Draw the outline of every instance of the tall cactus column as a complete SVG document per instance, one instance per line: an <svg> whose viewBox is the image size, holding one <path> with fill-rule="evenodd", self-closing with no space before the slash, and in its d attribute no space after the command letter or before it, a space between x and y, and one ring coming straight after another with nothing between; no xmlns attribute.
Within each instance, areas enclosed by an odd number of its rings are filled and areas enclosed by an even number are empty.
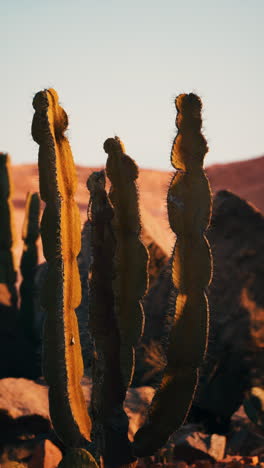
<svg viewBox="0 0 264 468"><path fill-rule="evenodd" d="M38 253L37 242L39 235L39 225L40 205L40 201L38 193L34 193L28 192L26 200L25 217L22 232L22 238L24 242L23 252L20 267L23 278L20 288L21 304L19 314L19 319L20 325L25 332L25 334L29 340L36 341L34 313L34 300L35 290L34 281L36 268L38 264Z"/></svg>
<svg viewBox="0 0 264 468"><path fill-rule="evenodd" d="M17 277L17 275L13 251L16 238L14 226L12 199L12 194L13 190L10 171L10 158L8 154L0 153L0 218L1 222L0 237L0 299L1 305L10 308L15 312L17 307L17 293L15 285ZM12 317L5 317L9 325L10 319L13 324L14 322L14 316L12 313Z"/></svg>
<svg viewBox="0 0 264 468"><path fill-rule="evenodd" d="M126 154L122 142L116 137L107 139L104 144L104 149L108 156L106 167L106 173L111 182L111 187L109 196L114 208L113 226L116 239L115 264L115 277L113 284L115 299L115 311L120 334L120 357L123 380L125 387L129 386L133 377L135 360L135 347L144 329L144 314L141 300L148 288L148 276L147 272L148 260L148 252L140 239L141 228L139 212L139 203L136 182L138 175L138 169L136 163Z"/></svg>
<svg viewBox="0 0 264 468"><path fill-rule="evenodd" d="M174 322L170 334L167 356L167 364L160 388L154 397L150 410L147 424L136 433L134 442L135 452L139 457L149 455L162 446L168 438L185 420L192 402L198 379L198 369L201 365L206 351L208 334L209 313L205 289L211 281L211 255L205 232L209 224L211 213L211 197L209 185L203 169L203 159L208 150L206 141L201 132L201 101L195 94L181 94L176 100L178 133L174 141L171 154L171 161L176 171L169 188L167 200L170 226L177 236L176 242L173 254L172 273L173 284L178 290L175 308Z"/></svg>
<svg viewBox="0 0 264 468"><path fill-rule="evenodd" d="M75 309L79 304L81 299L81 292L80 281L76 257L80 250L80 220L78 208L74 200L77 182L73 160L69 143L64 134L68 124L67 116L64 110L59 106L57 93L53 89L49 89L36 94L33 101L35 112L32 124L32 136L39 145L39 170L41 198L46 204L41 223L41 233L45 258L48 263L48 271L46 283L43 290L43 304L47 312L44 335L44 374L49 386L49 398L51 418L56 432L67 447L81 447L85 442L90 440L90 423L80 382L83 372L83 364L81 352L78 327Z"/></svg>
<svg viewBox="0 0 264 468"><path fill-rule="evenodd" d="M116 467L131 464L136 459L132 456L131 445L128 439L128 418L123 408L126 392L126 388L123 382L120 364L120 335L115 315L114 304L113 278L115 274L114 258L116 242L111 222L114 216L114 211L105 189L105 175L104 171L92 173L87 182L87 186L90 192L90 206L89 219L91 223L92 239L92 259L93 257L90 285L89 326L95 345L95 356L93 368L93 385L91 403L91 414L93 422L93 435L98 451L102 456L105 467Z"/></svg>

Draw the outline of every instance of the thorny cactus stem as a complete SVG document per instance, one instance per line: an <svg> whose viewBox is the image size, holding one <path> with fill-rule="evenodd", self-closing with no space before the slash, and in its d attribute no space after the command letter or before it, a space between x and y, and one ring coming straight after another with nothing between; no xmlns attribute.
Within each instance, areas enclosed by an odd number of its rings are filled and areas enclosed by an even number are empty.
<svg viewBox="0 0 264 468"><path fill-rule="evenodd" d="M174 320L170 335L167 353L167 364L160 388L154 396L150 409L147 424L136 433L134 442L135 452L138 456L148 456L164 445L170 435L184 423L192 402L198 379L198 369L203 361L207 346L209 315L208 305L205 289L211 281L211 257L209 245L204 233L209 225L211 214L211 195L208 181L203 169L203 159L208 150L205 138L201 132L202 121L201 116L202 105L199 97L193 94L181 94L176 100L178 133L174 141L171 154L171 161L176 171L169 188L167 200L170 226L177 236L177 241L174 248L172 268L172 280L175 287L178 291Z"/></svg>
<svg viewBox="0 0 264 468"><path fill-rule="evenodd" d="M113 284L115 299L115 312L120 334L120 343L121 347L120 356L122 375L125 387L129 386L133 377L135 361L135 347L144 329L144 313L141 301L148 287L148 276L147 272L148 262L148 252L140 239L141 228L139 210L139 202L136 181L138 177L138 168L133 159L126 155L123 143L116 137L107 139L104 144L104 149L108 156L106 167L106 172L111 184L109 197L114 207L113 227L116 240L115 263L115 277Z"/></svg>
<svg viewBox="0 0 264 468"><path fill-rule="evenodd" d="M74 199L77 181L73 159L69 143L64 134L68 124L67 113L58 105L58 97L55 90L49 89L36 94L33 101L35 112L32 124L32 136L39 145L39 161L40 193L42 199L46 204L41 223L41 232L44 254L48 264L47 279L43 289L43 304L47 313L44 334L44 374L49 386L49 394L50 412L55 431L67 447L80 447L90 440L91 423L86 408L85 400L80 383L83 373L83 364L80 345L78 325L75 310L81 299L81 291L80 280L76 258L80 250L80 220L79 211Z"/></svg>
<svg viewBox="0 0 264 468"><path fill-rule="evenodd" d="M58 468L98 468L98 466L95 460L91 454L87 451L83 449L73 449L68 451L61 461L58 466Z"/></svg>
<svg viewBox="0 0 264 468"><path fill-rule="evenodd" d="M10 158L8 154L0 153L0 208L1 218L0 241L0 298L2 305L10 307L15 311L17 306L17 293L15 285L17 277L17 273L16 268L13 249L14 249L16 239L14 223L13 208L12 202L13 188L10 171ZM10 317L13 321L15 317Z"/></svg>
<svg viewBox="0 0 264 468"><path fill-rule="evenodd" d="M115 301L112 282L114 275L114 258L116 243L111 222L114 216L114 212L105 189L105 176L104 171L92 173L87 182L87 186L90 193L90 211L88 215L91 225L92 239L92 265L90 285L89 328L94 340L96 354L93 366L93 385L91 403L91 414L93 421L93 429L92 434L95 441L98 453L103 456L104 466L110 467L127 465L135 460L131 452L131 444L128 439L128 418L123 408L126 392L126 388L123 382L120 364L120 336L115 315L114 306Z"/></svg>
<svg viewBox="0 0 264 468"><path fill-rule="evenodd" d="M20 288L21 302L20 310L19 314L20 318L20 323L25 332L26 336L31 340L35 340L34 323L34 281L36 268L38 264L38 251L37 242L39 235L40 199L38 193L33 193L29 192L27 195L24 222L22 230L22 238L24 242L24 246L21 261L20 268L23 278Z"/></svg>

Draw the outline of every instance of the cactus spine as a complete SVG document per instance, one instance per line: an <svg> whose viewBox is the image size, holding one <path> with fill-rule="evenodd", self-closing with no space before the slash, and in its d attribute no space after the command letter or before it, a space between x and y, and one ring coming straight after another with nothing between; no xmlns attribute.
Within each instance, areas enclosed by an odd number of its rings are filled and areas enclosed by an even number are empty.
<svg viewBox="0 0 264 468"><path fill-rule="evenodd" d="M20 310L20 323L25 332L26 335L29 340L35 340L34 325L34 283L35 271L38 264L38 253L37 242L39 235L39 225L40 205L40 201L38 193L31 193L27 193L24 223L22 230L22 238L24 242L24 246L21 261L20 268L23 278L20 288L21 303Z"/></svg>
<svg viewBox="0 0 264 468"><path fill-rule="evenodd" d="M17 277L17 275L13 251L16 238L14 225L12 200L13 189L10 172L10 158L8 154L0 153L0 207L1 217L0 244L0 268L1 304L10 307L15 311L17 306L17 293L15 285ZM14 317L9 317L13 321Z"/></svg>
<svg viewBox="0 0 264 468"><path fill-rule="evenodd" d="M77 182L73 160L69 143L64 134L68 124L67 113L59 106L57 93L53 89L49 89L36 94L33 101L35 112L32 124L32 137L39 145L39 169L41 198L46 204L41 223L41 232L44 254L48 263L48 271L47 278L43 291L43 304L47 313L44 334L44 374L49 386L49 399L51 416L55 431L67 447L78 447L90 439L90 423L80 382L83 372L83 363L81 353L78 327L75 309L80 304L81 294L80 281L76 258L80 250L80 220L79 213L74 197Z"/></svg>
<svg viewBox="0 0 264 468"><path fill-rule="evenodd" d="M131 444L128 439L128 418L123 408L126 392L126 388L123 382L120 365L120 336L115 315L114 307L115 299L112 284L114 274L114 257L116 242L111 223L114 216L114 212L105 189L105 176L104 171L92 173L87 182L87 186L90 192L90 205L91 209L88 215L92 230L92 257L93 259L90 284L89 327L94 340L96 355L93 367L93 386L91 404L92 402L93 433L98 453L103 456L104 466L121 466L136 461L131 452Z"/></svg>
<svg viewBox="0 0 264 468"><path fill-rule="evenodd" d="M167 353L167 364L160 388L154 397L150 410L148 423L135 434L135 451L138 456L147 456L161 447L172 433L183 423L188 413L196 387L198 378L198 368L202 363L206 350L207 344L209 315L207 299L204 289L210 284L211 274L211 255L205 232L209 224L211 213L211 197L209 185L203 169L203 159L208 150L206 141L201 132L201 109L202 105L200 99L194 94L181 94L176 100L178 133L174 141L171 154L171 162L176 171L169 188L167 200L170 226L177 236L177 240L174 250L172 268L172 278L174 286L178 289L174 321L171 331Z"/></svg>
<svg viewBox="0 0 264 468"><path fill-rule="evenodd" d="M139 203L136 182L138 175L138 169L136 164L125 152L124 146L117 136L116 139L108 138L104 144L104 149L108 156L106 167L107 175L111 182L111 187L109 196L114 208L113 227L116 239L115 264L115 277L113 284L115 299L115 312L120 334L120 357L123 380L125 387L130 386L134 371L135 352L134 348L144 329L144 314L141 300L148 287L148 276L147 272L148 260L148 253L146 248L140 240L141 226L139 212Z"/></svg>

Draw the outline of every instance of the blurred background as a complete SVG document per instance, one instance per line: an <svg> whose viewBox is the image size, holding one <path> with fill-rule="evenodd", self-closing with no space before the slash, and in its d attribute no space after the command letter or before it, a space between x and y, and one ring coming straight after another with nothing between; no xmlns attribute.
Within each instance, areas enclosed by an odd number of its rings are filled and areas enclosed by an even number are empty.
<svg viewBox="0 0 264 468"><path fill-rule="evenodd" d="M1 150L10 152L14 164L36 162L38 148L31 138L32 100L35 93L44 88L53 87L58 91L61 103L69 114L70 122L69 135L76 164L96 166L106 163L102 144L107 137L117 134L124 140L128 153L136 159L140 167L163 169L170 169L169 153L175 132L174 121L175 117L174 98L180 92L195 92L201 96L204 106L204 131L210 147L210 152L206 160L207 165L251 158L263 155L263 118L264 98L263 87L264 75L263 52L264 37L263 22L264 4L262 0L203 0L199 2L195 0L178 1L136 0L132 2L117 0L62 0L39 2L31 0L11 0L1 4L2 27L0 32L1 74L2 90L0 124L2 133Z"/></svg>

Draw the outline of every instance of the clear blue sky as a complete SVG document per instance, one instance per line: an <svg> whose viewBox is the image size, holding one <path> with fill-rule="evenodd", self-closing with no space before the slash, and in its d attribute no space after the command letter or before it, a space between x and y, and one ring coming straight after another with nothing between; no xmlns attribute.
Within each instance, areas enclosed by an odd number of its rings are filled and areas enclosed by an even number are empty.
<svg viewBox="0 0 264 468"><path fill-rule="evenodd" d="M10 152L13 163L36 162L38 147L31 139L32 99L35 93L43 88L54 87L59 94L61 103L69 115L70 125L68 133L76 163L95 166L105 163L105 154L102 147L105 139L117 133L124 142L128 153L143 167L168 169L171 144L176 132L174 98L180 92L195 92L201 96L204 104L204 129L210 148L206 165L261 156L264 152L264 59L264 0L129 0L10 0L1 3L0 49L1 59L1 75L0 150Z"/></svg>

